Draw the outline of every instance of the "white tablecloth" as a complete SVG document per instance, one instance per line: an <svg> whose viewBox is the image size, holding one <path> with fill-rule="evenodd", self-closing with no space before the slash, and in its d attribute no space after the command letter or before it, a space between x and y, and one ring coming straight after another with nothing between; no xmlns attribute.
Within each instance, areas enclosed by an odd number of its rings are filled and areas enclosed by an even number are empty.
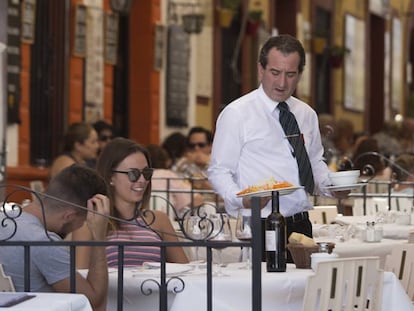
<svg viewBox="0 0 414 311"><path fill-rule="evenodd" d="M381 225L383 229L383 237L390 239L408 239L409 232L414 230L414 225L401 225L393 223L385 223ZM339 216L335 218L336 223L347 225L353 224L352 225L360 226L364 227L367 221L375 221L377 217L373 216Z"/></svg>
<svg viewBox="0 0 414 311"><path fill-rule="evenodd" d="M292 311L301 310L307 277L313 273L310 269L297 269L289 263L287 273L267 273L263 264L262 269L262 310L277 310ZM218 311L242 310L251 311L251 271L239 269L241 263L228 265L223 271L230 276L214 277L213 282L213 310ZM206 277L202 268L202 273L195 274L191 271L183 272L180 276L185 284L184 290L177 294L170 292L168 299L169 310L173 311L194 310L206 310L207 293L206 286ZM158 279L152 274L148 275L137 269L124 271L124 310L143 310L150 311L159 309L158 293L155 286L150 287L155 290L150 296L144 296L140 290L141 283L146 279ZM383 303L382 310L386 311L393 310L405 311L414 310L411 302L398 280L393 273L386 272L384 276ZM116 281L117 273L112 270L110 274L110 290L107 310L116 310Z"/></svg>
<svg viewBox="0 0 414 311"><path fill-rule="evenodd" d="M380 242L370 243L361 241L356 239L353 239L345 242L341 242L335 241L335 247L333 251L343 258L355 257L368 256L378 256L380 259L380 267L383 268L385 261L387 255L390 254L393 247L398 244L407 243L407 240L400 240L384 239ZM327 239L321 238L314 239L319 242L329 241Z"/></svg>
<svg viewBox="0 0 414 311"><path fill-rule="evenodd" d="M21 311L88 311L92 311L92 308L86 296L79 294L48 293L27 293L30 295L35 295L35 297L28 300L22 302L14 306L5 308L0 308L0 310Z"/></svg>

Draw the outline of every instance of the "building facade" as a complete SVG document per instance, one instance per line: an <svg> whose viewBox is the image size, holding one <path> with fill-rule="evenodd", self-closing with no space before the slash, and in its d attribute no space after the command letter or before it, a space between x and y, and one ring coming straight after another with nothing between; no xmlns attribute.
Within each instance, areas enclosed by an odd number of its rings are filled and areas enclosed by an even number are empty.
<svg viewBox="0 0 414 311"><path fill-rule="evenodd" d="M0 22L8 32L0 34L0 41L8 46L6 68L7 90L2 98L7 109L7 124L4 131L6 182L27 185L33 180L48 181L48 165L59 154L63 135L70 123L78 121L92 122L103 119L113 124L119 135L132 138L143 144L160 142L165 136L174 131L186 132L190 126L201 125L213 130L217 115L226 104L257 86L257 56L260 46L271 34L288 33L297 37L303 42L307 55L307 66L296 94L319 112L351 120L357 130L373 133L380 130L385 122L398 116L414 117L414 87L412 83L414 50L414 2L410 0L292 0L120 0L9 0L1 2L8 7L0 16ZM233 13L228 22L224 21L226 10Z"/></svg>

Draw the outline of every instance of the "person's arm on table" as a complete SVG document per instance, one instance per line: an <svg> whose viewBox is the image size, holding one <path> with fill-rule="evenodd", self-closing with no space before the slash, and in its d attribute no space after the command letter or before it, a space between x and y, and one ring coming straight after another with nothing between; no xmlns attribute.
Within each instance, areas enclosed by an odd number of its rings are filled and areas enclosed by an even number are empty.
<svg viewBox="0 0 414 311"><path fill-rule="evenodd" d="M159 233L163 241L168 242L178 242L177 234L176 233L167 214L161 211L154 210L156 211L152 211L154 214L154 223L150 226ZM166 261L174 263L188 263L189 261L182 247L166 247ZM150 222L150 219L146 220Z"/></svg>
<svg viewBox="0 0 414 311"><path fill-rule="evenodd" d="M86 296L95 310L106 310L106 300L108 285L108 273L106 255L104 246L100 247L91 247L89 267L88 274L85 280L78 272L76 276L76 292ZM94 213L87 213L87 223L94 241L101 241L106 239L107 228L108 222L108 218ZM109 209L110 201L106 196L100 195L96 195L88 201L88 209L93 210L100 214L109 215ZM70 292L70 279L68 278L53 284L53 288L58 292Z"/></svg>

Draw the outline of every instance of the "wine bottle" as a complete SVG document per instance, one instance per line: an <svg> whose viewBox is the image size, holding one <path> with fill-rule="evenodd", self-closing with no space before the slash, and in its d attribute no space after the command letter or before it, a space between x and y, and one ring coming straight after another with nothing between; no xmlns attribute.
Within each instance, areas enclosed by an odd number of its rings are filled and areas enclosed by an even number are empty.
<svg viewBox="0 0 414 311"><path fill-rule="evenodd" d="M272 212L266 219L265 225L266 233L265 245L266 249L266 262L267 272L286 272L286 227L285 220L279 210L279 191L272 191Z"/></svg>

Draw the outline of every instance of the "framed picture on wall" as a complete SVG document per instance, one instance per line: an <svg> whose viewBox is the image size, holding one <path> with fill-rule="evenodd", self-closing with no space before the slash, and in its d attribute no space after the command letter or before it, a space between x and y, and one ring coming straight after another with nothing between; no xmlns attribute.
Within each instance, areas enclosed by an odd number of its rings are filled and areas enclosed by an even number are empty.
<svg viewBox="0 0 414 311"><path fill-rule="evenodd" d="M117 58L118 36L118 25L119 19L117 13L106 13L105 16L105 33L104 31L105 39L104 51L105 57L105 62L109 64L115 65L117 62Z"/></svg>
<svg viewBox="0 0 414 311"><path fill-rule="evenodd" d="M22 42L29 43L33 43L34 41L35 34L36 0L25 0L22 2L22 6L21 8L22 12L21 27L21 38Z"/></svg>
<svg viewBox="0 0 414 311"><path fill-rule="evenodd" d="M155 25L154 48L154 69L159 71L162 69L163 65L164 50L166 37L165 34L165 28L162 24L159 24Z"/></svg>
<svg viewBox="0 0 414 311"><path fill-rule="evenodd" d="M345 56L344 63L344 108L346 109L360 112L364 110L366 97L365 88L360 86L365 86L365 70L360 70L361 68L365 68L366 64L365 51L365 25L364 21L350 14L345 14L345 47L351 51Z"/></svg>
<svg viewBox="0 0 414 311"><path fill-rule="evenodd" d="M82 4L77 4L75 8L74 23L74 30L73 51L73 55L80 57L85 57L86 51L86 25L87 11L87 7Z"/></svg>

